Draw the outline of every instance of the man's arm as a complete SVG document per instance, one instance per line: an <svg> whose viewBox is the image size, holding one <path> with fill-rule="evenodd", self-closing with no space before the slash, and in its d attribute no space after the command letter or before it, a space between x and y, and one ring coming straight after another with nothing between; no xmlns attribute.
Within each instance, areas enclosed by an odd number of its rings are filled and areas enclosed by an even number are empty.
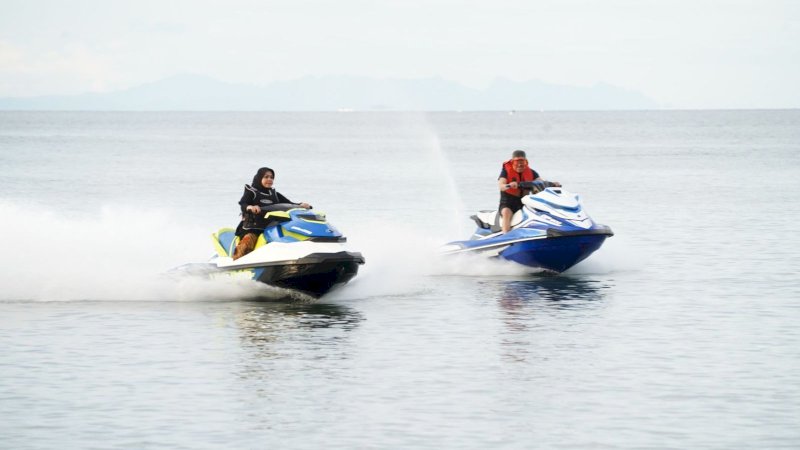
<svg viewBox="0 0 800 450"><path fill-rule="evenodd" d="M510 187L506 178L502 177L498 179L498 186L500 191L503 192L507 190ZM510 186L513 187L517 187L515 186Z"/></svg>

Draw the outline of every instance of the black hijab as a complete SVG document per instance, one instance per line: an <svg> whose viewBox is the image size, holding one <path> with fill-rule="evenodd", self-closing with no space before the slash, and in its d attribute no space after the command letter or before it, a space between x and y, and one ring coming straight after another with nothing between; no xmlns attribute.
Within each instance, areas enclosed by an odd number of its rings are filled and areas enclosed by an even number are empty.
<svg viewBox="0 0 800 450"><path fill-rule="evenodd" d="M252 185L251 186L256 189L260 191L267 191L267 188L262 185L261 181L264 175L268 172L272 173L273 177L275 176L275 172L271 168L265 167L260 167L257 172L253 179Z"/></svg>

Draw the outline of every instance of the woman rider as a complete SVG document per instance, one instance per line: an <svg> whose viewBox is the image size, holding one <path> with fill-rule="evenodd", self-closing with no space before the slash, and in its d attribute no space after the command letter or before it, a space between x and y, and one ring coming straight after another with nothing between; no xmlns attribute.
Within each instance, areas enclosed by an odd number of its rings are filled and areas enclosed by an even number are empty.
<svg viewBox="0 0 800 450"><path fill-rule="evenodd" d="M247 254L253 250L259 236L263 231L266 225L266 221L261 213L263 208L274 204L283 203L295 204L302 208L310 209L311 205L307 203L294 203L273 188L275 172L267 167L260 167L253 179L252 185L245 185L243 196L239 201L243 218L237 227L236 234L240 239L232 257L235 260Z"/></svg>

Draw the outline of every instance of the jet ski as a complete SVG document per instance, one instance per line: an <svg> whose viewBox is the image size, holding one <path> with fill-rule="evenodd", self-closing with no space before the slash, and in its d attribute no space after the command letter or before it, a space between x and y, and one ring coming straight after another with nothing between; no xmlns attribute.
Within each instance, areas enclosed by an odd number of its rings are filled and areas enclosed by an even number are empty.
<svg viewBox="0 0 800 450"><path fill-rule="evenodd" d="M511 261L539 270L559 273L568 269L588 257L602 245L606 238L613 236L612 230L607 226L594 222L583 209L579 196L549 182L539 181L519 183L521 189L528 189L532 192L522 198L523 207L512 216L511 229L506 233L501 232L501 217L498 211L482 211L470 217L477 223L477 229L469 240L449 242L440 249L444 255L475 254Z"/></svg>
<svg viewBox="0 0 800 450"><path fill-rule="evenodd" d="M261 208L268 225L259 236L253 251L235 260L231 257L239 241L233 228L223 228L211 235L217 253L204 265L193 265L188 271L196 273L205 272L213 278L224 276L256 280L272 286L298 291L317 298L352 279L365 260L361 253L348 251L345 247L346 238L326 220L326 216L291 204L276 204Z"/></svg>

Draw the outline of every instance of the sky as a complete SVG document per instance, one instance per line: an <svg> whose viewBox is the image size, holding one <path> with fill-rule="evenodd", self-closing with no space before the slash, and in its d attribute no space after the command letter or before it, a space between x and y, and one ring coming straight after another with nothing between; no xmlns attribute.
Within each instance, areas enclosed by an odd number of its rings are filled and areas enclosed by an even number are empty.
<svg viewBox="0 0 800 450"><path fill-rule="evenodd" d="M800 1L790 0L637 0L429 0L327 0L265 0L185 1L181 0L89 1L0 0L0 97L72 94L120 90L179 74L198 74L229 82L259 85L309 76L348 75L382 78L441 78L482 89L497 78L581 86L605 83L640 92L668 108L800 108Z"/></svg>

